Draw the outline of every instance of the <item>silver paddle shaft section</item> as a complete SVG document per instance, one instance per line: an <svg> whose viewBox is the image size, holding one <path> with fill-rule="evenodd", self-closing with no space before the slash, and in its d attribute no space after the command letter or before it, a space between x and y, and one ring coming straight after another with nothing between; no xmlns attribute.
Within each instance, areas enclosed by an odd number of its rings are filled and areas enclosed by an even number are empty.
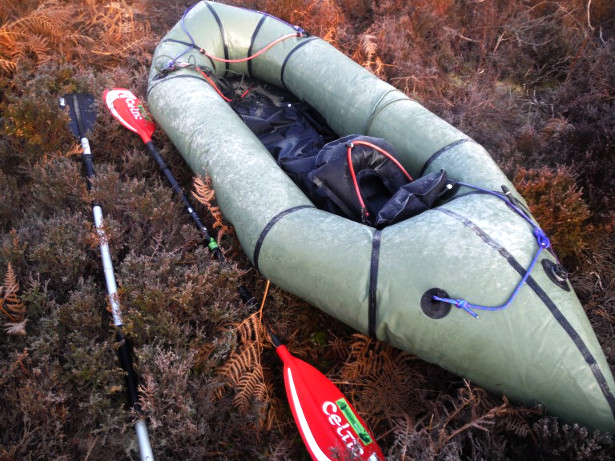
<svg viewBox="0 0 615 461"><path fill-rule="evenodd" d="M93 216L97 234L100 240L100 250L107 291L114 324L120 331L123 325L116 281L108 244L108 239L105 232L103 222L103 213L100 205L94 203L93 208ZM135 424L135 430L139 446L140 457L141 461L154 461L146 423L144 418L139 418ZM83 156L91 161L91 150L88 139L84 137L80 139L83 150ZM130 369L126 370L130 379L135 379L131 364ZM136 380L134 386L136 400ZM119 347L127 347L125 343Z"/></svg>
<svg viewBox="0 0 615 461"><path fill-rule="evenodd" d="M135 424L135 430L137 434L138 441L141 461L154 461L153 453L151 447L147 428L144 418L138 420Z"/></svg>
<svg viewBox="0 0 615 461"><path fill-rule="evenodd" d="M108 240L103 225L103 214L101 206L96 203L93 207L93 215L97 234L100 240L100 250L109 301L113 320L116 327L120 327L123 325L116 281L113 267L108 244ZM82 138L81 143L83 149L83 156L91 156L91 149L87 138Z"/></svg>

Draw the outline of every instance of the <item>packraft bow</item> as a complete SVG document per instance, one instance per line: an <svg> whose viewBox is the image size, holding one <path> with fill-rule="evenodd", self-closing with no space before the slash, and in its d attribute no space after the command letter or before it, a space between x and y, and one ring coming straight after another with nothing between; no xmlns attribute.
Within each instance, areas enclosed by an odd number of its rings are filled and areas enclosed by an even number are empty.
<svg viewBox="0 0 615 461"><path fill-rule="evenodd" d="M149 80L148 101L152 114L196 174L210 175L220 208L234 226L243 250L263 275L282 288L302 298L359 331L369 334L462 376L494 392L526 403L541 402L551 414L594 428L615 432L615 383L600 346L583 309L557 261L549 251L549 241L526 209L526 204L483 147L322 40L265 13L205 1L195 5L163 39L155 51ZM458 187L446 202L381 230L318 209L278 166L266 148L234 112L213 82L212 76L246 75L286 89L316 110L340 138L354 133L383 139L392 145L397 159L414 178L443 170Z"/></svg>

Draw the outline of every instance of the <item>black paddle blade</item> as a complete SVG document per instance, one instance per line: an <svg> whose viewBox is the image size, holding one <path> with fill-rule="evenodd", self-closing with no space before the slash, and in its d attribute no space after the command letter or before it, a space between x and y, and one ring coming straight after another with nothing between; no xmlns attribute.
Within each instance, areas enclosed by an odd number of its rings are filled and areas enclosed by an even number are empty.
<svg viewBox="0 0 615 461"><path fill-rule="evenodd" d="M59 107L63 110L68 109L70 119L68 127L75 136L79 139L85 137L86 133L93 128L96 120L97 112L95 104L96 99L93 95L85 93L70 93L61 97L59 101Z"/></svg>

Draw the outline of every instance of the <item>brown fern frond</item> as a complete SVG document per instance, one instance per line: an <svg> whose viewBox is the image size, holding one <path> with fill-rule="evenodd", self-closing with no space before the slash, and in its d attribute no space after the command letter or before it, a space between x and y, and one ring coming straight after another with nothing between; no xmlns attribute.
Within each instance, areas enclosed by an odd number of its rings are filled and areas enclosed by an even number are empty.
<svg viewBox="0 0 615 461"><path fill-rule="evenodd" d="M0 29L0 71L7 73L15 71L18 63L21 59L34 56L41 61L45 61L56 49L60 48L67 34L66 25L71 23L73 8L53 1L45 2L36 9L12 21L6 22Z"/></svg>
<svg viewBox="0 0 615 461"><path fill-rule="evenodd" d="M26 15L7 24L7 29L12 31L19 32L29 35L34 35L44 37L52 43L57 44L62 41L66 33L65 25L70 24L74 13L74 8L60 3L56 1L50 1L42 3L38 8Z"/></svg>
<svg viewBox="0 0 615 461"><path fill-rule="evenodd" d="M232 232L232 227L226 224L223 216L218 206L215 205L215 192L211 180L208 175L204 177L195 177L192 194L195 199L206 207L214 220L212 227L217 233L217 239L218 245L224 235Z"/></svg>
<svg viewBox="0 0 615 461"><path fill-rule="evenodd" d="M241 381L243 374L250 370L261 367L260 358L261 349L259 344L254 342L242 348L241 352L234 352L226 363L217 369L217 374L228 381L228 384L234 386L238 385Z"/></svg>
<svg viewBox="0 0 615 461"><path fill-rule="evenodd" d="M387 372L395 368L395 364L393 358L394 350L386 344L360 334L353 335L354 340L350 347L350 357L342 371L342 377L349 381L353 381L358 377Z"/></svg>
<svg viewBox="0 0 615 461"><path fill-rule="evenodd" d="M39 60L48 56L53 47L50 43L50 40L46 37L38 35L31 35L26 40L22 41L13 54L16 61L18 61L29 56L34 55Z"/></svg>
<svg viewBox="0 0 615 461"><path fill-rule="evenodd" d="M10 54L19 40L23 38L24 34L13 31L7 29L5 25L0 28L0 46L2 46L1 52L4 54Z"/></svg>
<svg viewBox="0 0 615 461"><path fill-rule="evenodd" d="M413 356L393 348L386 344L360 334L354 334L349 349L348 358L338 373L344 385L360 388L360 392L353 393L355 397L357 407L361 409L368 425L375 427L386 420L391 426L398 418L409 417L413 423L424 410L424 403L418 390L424 382L422 375L415 372L409 364L415 360Z"/></svg>
<svg viewBox="0 0 615 461"><path fill-rule="evenodd" d="M265 333L259 318L260 313L256 312L234 327L238 338L238 346L224 365L218 368L217 375L227 382L218 391L217 395L219 399L226 388L231 387L235 388L234 405L243 415L251 411L256 411L258 416L258 429L270 428L277 419L275 411L272 407L275 400L272 387L265 378L265 370L261 362L261 353L265 343Z"/></svg>
<svg viewBox="0 0 615 461"><path fill-rule="evenodd" d="M345 338L335 337L329 345L329 353L332 358L337 361L345 360L350 353L350 347Z"/></svg>
<svg viewBox="0 0 615 461"><path fill-rule="evenodd" d="M3 26L0 30L0 73L11 74L17 69L17 63L15 57L15 51L17 47L18 40L21 34L16 33L8 30Z"/></svg>
<svg viewBox="0 0 615 461"><path fill-rule="evenodd" d="M14 61L1 58L0 59L0 73L9 74L13 73L16 69L17 65Z"/></svg>
<svg viewBox="0 0 615 461"><path fill-rule="evenodd" d="M202 204L206 206L210 206L213 201L215 197L215 192L213 189L210 177L206 175L204 178L200 177L194 177L194 184L192 193L193 197L199 201Z"/></svg>
<svg viewBox="0 0 615 461"><path fill-rule="evenodd" d="M90 52L104 58L105 63L112 65L132 54L140 47L141 43L151 38L151 31L148 21L139 20L139 12L138 5L128 5L124 2L110 2L101 10L97 10L87 20L86 30L91 34L99 37L94 47Z"/></svg>
<svg viewBox="0 0 615 461"><path fill-rule="evenodd" d="M365 34L361 36L361 47L367 58L367 61L371 61L376 53L377 49L376 36L371 34Z"/></svg>
<svg viewBox="0 0 615 461"><path fill-rule="evenodd" d="M250 410L253 399L263 401L268 398L267 386L264 382L264 379L262 367L259 366L250 371L244 372L236 386L237 392L234 399L235 405L244 415Z"/></svg>
<svg viewBox="0 0 615 461"><path fill-rule="evenodd" d="M300 24L308 30L321 37L328 42L336 45L338 38L338 29L340 24L344 24L345 18L343 12L337 2L333 0L314 0L303 4L301 8L297 8L290 14L290 23Z"/></svg>
<svg viewBox="0 0 615 461"><path fill-rule="evenodd" d="M511 432L517 436L523 438L530 436L536 445L538 443L532 427L527 418L532 415L540 415L542 410L537 408L515 407L511 406L507 397L504 394L503 401L507 404L506 411L500 412L498 421L496 423L497 428L506 432Z"/></svg>
<svg viewBox="0 0 615 461"><path fill-rule="evenodd" d="M266 333L260 318L259 312L255 312L240 323L237 327L237 332L240 337L241 344L249 344L253 342L257 344L262 348L263 344L265 343Z"/></svg>
<svg viewBox="0 0 615 461"><path fill-rule="evenodd" d="M60 10L55 10L52 12L45 9L45 14L35 14L18 20L10 24L10 29L15 32L20 32L25 34L29 34L47 38L55 41L62 37L62 31L58 26L58 24L62 24L62 18L66 19L66 15ZM60 14L53 14L57 12Z"/></svg>
<svg viewBox="0 0 615 461"><path fill-rule="evenodd" d="M24 320L26 308L24 303L18 298L17 293L19 290L19 283L11 265L9 262L6 274L4 284L0 289L0 294L4 291L4 295L0 302L0 312L4 313L7 318L10 322L17 323L21 322Z"/></svg>
<svg viewBox="0 0 615 461"><path fill-rule="evenodd" d="M502 404L496 406L490 401L488 393L483 389L471 386L469 382L465 380L465 387L458 390L458 399L456 400L451 396L449 400L452 404L452 408L448 413L446 419L440 427L438 431L438 438L436 444L437 450L443 448L451 439L464 432L474 428L485 432L489 431L491 427L495 425L497 419L509 412L509 402L505 398Z"/></svg>
<svg viewBox="0 0 615 461"><path fill-rule="evenodd" d="M240 323L235 326L235 331L239 338L238 345L239 350L235 350L227 362L217 370L217 374L229 381L230 385L238 385L241 381L243 374L257 368L262 368L260 358L264 343L265 332L259 319L259 313L255 312Z"/></svg>

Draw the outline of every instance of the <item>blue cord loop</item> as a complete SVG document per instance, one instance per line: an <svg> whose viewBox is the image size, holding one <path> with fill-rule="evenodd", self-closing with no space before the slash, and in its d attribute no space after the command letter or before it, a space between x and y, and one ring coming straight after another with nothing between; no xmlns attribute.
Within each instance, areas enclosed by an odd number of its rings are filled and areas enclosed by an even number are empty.
<svg viewBox="0 0 615 461"><path fill-rule="evenodd" d="M458 185L470 188L484 192L494 196L502 200L516 213L527 221L532 228L532 232L536 240L538 247L532 260L525 273L511 294L508 300L503 305L491 307L473 304L463 299L446 298L433 295L432 299L453 305L458 308L464 310L475 318L479 318L475 310L492 311L498 311L507 308L515 299L524 283L526 282L535 266L542 251L551 247L550 241L544 232L523 210L513 203L511 199L506 195L476 186L461 182L457 182Z"/></svg>
<svg viewBox="0 0 615 461"><path fill-rule="evenodd" d="M538 244L541 249L546 249L550 248L551 244L549 239L546 235L543 230L537 227L535 227L533 231L533 233L536 239Z"/></svg>
<svg viewBox="0 0 615 461"><path fill-rule="evenodd" d="M188 30L185 24L185 19L187 15L197 4L197 2L184 11L181 19L180 24L183 30L189 39L191 43L187 45L185 49L169 61L165 67L160 73L165 73L165 75L174 70L175 70L177 61L183 56L187 53L193 49L198 48L195 41L193 37Z"/></svg>

